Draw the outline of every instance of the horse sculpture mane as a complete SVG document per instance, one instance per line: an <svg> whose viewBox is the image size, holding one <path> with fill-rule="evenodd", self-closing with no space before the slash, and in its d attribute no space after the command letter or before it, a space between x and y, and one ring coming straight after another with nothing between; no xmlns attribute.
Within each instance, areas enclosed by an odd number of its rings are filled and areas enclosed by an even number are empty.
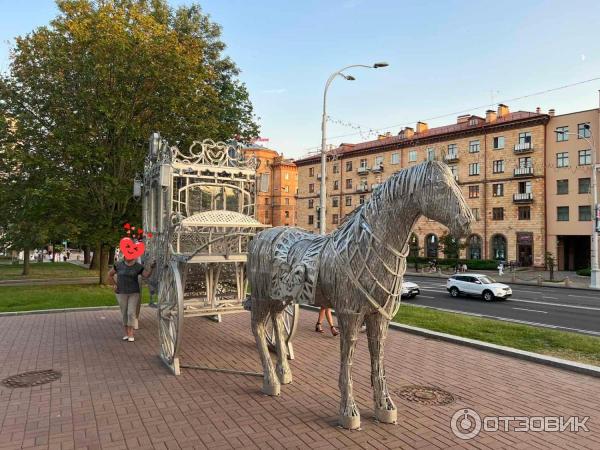
<svg viewBox="0 0 600 450"><path fill-rule="evenodd" d="M284 345L282 311L291 302L301 302L336 308L341 334L341 363L339 384L341 392L340 425L351 429L360 427L360 415L353 398L351 372L353 352L360 325L366 321L371 359L371 380L374 392L376 420L391 423L396 421L397 412L388 392L383 367L383 347L389 323L399 305L402 280L406 265L406 244L416 220L423 215L447 225L455 236L466 234L473 217L448 167L442 163L431 161L399 171L383 183L366 203L355 209L334 232L325 236L316 235L297 228L277 227L259 233L249 247L248 267L251 290L252 326L264 371L263 392L272 395L279 395L281 384L291 383L291 373L287 360L287 350ZM268 353L265 336L266 322L272 319L277 345L277 364L275 369Z"/></svg>

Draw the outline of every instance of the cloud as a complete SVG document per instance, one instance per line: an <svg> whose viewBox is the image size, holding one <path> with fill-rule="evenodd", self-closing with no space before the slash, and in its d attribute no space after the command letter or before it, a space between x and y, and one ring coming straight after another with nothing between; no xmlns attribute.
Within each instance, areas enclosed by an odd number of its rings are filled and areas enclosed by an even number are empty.
<svg viewBox="0 0 600 450"><path fill-rule="evenodd" d="M279 88L277 89L271 89L263 90L262 92L266 94L282 94L288 91L284 88Z"/></svg>

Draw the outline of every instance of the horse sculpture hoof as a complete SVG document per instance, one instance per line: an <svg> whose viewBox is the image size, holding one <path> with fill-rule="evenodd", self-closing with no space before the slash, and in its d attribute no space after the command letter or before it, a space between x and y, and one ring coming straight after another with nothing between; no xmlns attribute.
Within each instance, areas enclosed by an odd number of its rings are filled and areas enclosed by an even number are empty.
<svg viewBox="0 0 600 450"><path fill-rule="evenodd" d="M360 416L340 416L339 425L344 428L347 429L351 430L355 430L360 428L360 422L361 424Z"/></svg>
<svg viewBox="0 0 600 450"><path fill-rule="evenodd" d="M280 373L278 376L281 385L291 384L292 382L292 373L290 372L286 372L282 374Z"/></svg>
<svg viewBox="0 0 600 450"><path fill-rule="evenodd" d="M279 396L280 394L280 385L278 384L272 385L263 383L262 392L267 395L272 396Z"/></svg>
<svg viewBox="0 0 600 450"><path fill-rule="evenodd" d="M397 409L390 410L384 409L375 409L375 420L382 423L394 424L397 423Z"/></svg>

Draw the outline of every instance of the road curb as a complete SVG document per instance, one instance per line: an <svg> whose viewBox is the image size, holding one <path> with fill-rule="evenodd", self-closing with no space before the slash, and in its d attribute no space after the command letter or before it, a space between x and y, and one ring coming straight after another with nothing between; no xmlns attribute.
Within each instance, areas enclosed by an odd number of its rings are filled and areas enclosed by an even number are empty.
<svg viewBox="0 0 600 450"><path fill-rule="evenodd" d="M458 336L394 322L390 322L390 328L421 336L449 342L474 348L541 364L600 378L600 367L587 364L580 363L527 351L520 350L510 347L498 345L477 340ZM318 307L307 305L301 305L303 309L318 310Z"/></svg>
<svg viewBox="0 0 600 450"><path fill-rule="evenodd" d="M535 282L529 282L505 280L497 280L498 282L506 284L528 286L540 287L545 288L553 288L571 290L576 290L592 292L600 292L600 289L594 289L590 288L578 287L559 285L544 284L540 285ZM451 276L446 274L439 275L435 274L427 274L411 272L405 272L404 276L410 276L443 280L445 280Z"/></svg>

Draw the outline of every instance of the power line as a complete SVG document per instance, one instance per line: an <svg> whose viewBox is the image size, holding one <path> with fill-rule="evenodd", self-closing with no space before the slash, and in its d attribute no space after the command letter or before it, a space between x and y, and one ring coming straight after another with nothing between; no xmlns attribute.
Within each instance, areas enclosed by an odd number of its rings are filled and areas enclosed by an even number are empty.
<svg viewBox="0 0 600 450"><path fill-rule="evenodd" d="M497 103L485 104L454 112L453 112L418 120L430 121L457 115L494 106L501 103L508 103L560 90L565 89L595 81L600 80L600 76L597 77L560 86L532 93L517 97L502 100ZM373 131L378 132L410 125L415 123L416 119L408 122L397 124L375 129ZM326 138L328 141L336 139L359 135L361 132L357 132L334 136ZM320 145L313 147L307 148L303 151L317 150L320 149Z"/></svg>

